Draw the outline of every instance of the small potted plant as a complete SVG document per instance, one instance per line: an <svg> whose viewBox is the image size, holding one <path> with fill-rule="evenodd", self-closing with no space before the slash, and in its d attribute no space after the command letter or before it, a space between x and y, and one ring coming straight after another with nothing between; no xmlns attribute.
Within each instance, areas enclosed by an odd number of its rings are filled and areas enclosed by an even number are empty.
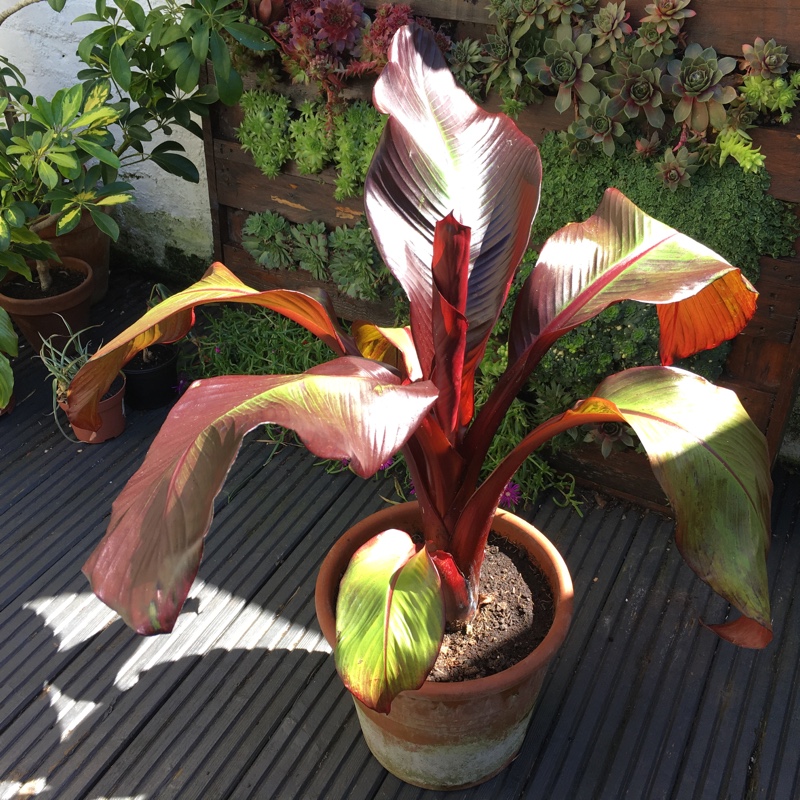
<svg viewBox="0 0 800 800"><path fill-rule="evenodd" d="M43 341L39 355L52 379L53 415L59 429L67 440L74 441L63 427L59 418L59 410L66 412L68 390L71 382L90 357L89 347L81 340L87 330L73 332L68 323L63 321L67 334L66 340L60 336L51 336ZM125 413L123 401L125 393L125 376L120 372L98 404L99 425L95 428L87 429L71 424L72 431L79 441L92 444L104 442L121 434L125 427Z"/></svg>
<svg viewBox="0 0 800 800"><path fill-rule="evenodd" d="M53 305L52 272L82 273L76 284L97 279L89 292L92 300L100 299L107 284L107 245L103 258L92 259L97 276L64 257L88 260L86 238L67 244L65 239L83 227L95 248L94 233L116 241L120 231L107 209L131 200L131 185L117 180L118 170L146 160L175 175L197 184L200 175L178 142L166 138L176 126L202 137L195 115L207 116L209 105L219 99L231 105L241 96L241 78L232 66L225 34L253 49L268 50L276 46L265 32L239 21L240 10L203 2L199 8L160 6L149 10L131 1L122 10L113 3L98 3L95 12L76 19L100 24L79 43L78 54L87 66L76 77L84 82L55 92L52 98L31 97L20 69L0 55L0 110L5 126L0 125L0 280L7 272L18 273L5 283L0 302L16 316L44 316L5 298L28 300L31 291L21 280L31 278L29 262L36 265L36 281L49 299L46 320L65 310ZM23 330L37 351L41 340L55 331L46 329L37 335L34 320ZM201 85L201 67L208 59L214 67L216 86ZM35 0L23 0L0 16L0 24ZM88 312L72 318L72 328L85 327ZM64 0L47 0L56 12L64 8ZM119 102L111 103L112 86Z"/></svg>
<svg viewBox="0 0 800 800"><path fill-rule="evenodd" d="M179 351L176 345L162 342L146 347L135 355L122 369L126 379L126 402L133 408L147 410L163 407L176 398L178 387L178 377L177 368ZM171 292L162 284L154 284L147 304L147 308L153 308L161 301L167 298Z"/></svg>
<svg viewBox="0 0 800 800"><path fill-rule="evenodd" d="M107 533L83 568L95 593L140 634L170 631L193 582L217 494L246 432L269 421L294 429L313 454L347 460L358 474L369 477L396 451L403 450L418 502L382 511L347 532L326 557L317 582L316 605L321 628L334 649L337 669L353 695L367 742L382 763L411 784L449 789L486 780L517 754L549 659L567 631L572 589L562 560L540 533L496 510L509 480L525 458L556 434L585 423L623 422L635 429L677 514L677 543L690 566L743 616L711 628L739 646L764 647L772 638L766 571L771 483L766 442L733 393L670 365L674 359L715 345L740 331L755 311L756 293L739 270L708 249L643 213L617 190L609 190L591 219L568 225L549 238L517 299L510 329L507 366L482 408L474 408L474 377L526 246L539 201L541 164L537 147L503 114L487 114L456 86L430 34L414 26L400 29L374 93L375 106L390 116L368 174L364 196L368 218L382 256L410 299L410 326L387 329L362 321L343 333L323 298L286 290L260 292L244 285L220 264L214 265L202 280L159 305L93 356L69 387L69 418L89 428L96 424L95 403L126 359L154 341L175 339L190 330L194 306L216 300L262 304L301 323L331 346L337 357L300 375L229 376L196 381L172 410L142 465L114 503ZM562 334L624 298L659 304L662 366L636 368L606 378L592 395L528 432L488 476L481 471L496 428L537 363ZM447 626L467 626L479 611L484 547L493 528L521 545L546 576L555 598L555 623L538 649L502 673L457 684L426 682ZM169 541L169 561L154 555Z"/></svg>
<svg viewBox="0 0 800 800"><path fill-rule="evenodd" d="M63 250L60 258L46 231L62 236L75 231L83 220L89 220L102 233L116 239L120 229L106 211L112 206L131 200L130 185L114 179L120 163L112 148L115 139L108 128L119 120L119 112L109 104L110 89L108 84L87 90L80 84L56 91L52 98L31 98L24 88L24 77L6 61L0 57L0 112L4 112L5 129L0 129L0 277L5 277L0 294L0 305L9 312L36 351L45 337L65 331L59 327L59 315L67 319L74 329L87 325L89 308L95 292L95 272L86 260L69 255ZM91 166L87 164L92 158L99 162Z"/></svg>

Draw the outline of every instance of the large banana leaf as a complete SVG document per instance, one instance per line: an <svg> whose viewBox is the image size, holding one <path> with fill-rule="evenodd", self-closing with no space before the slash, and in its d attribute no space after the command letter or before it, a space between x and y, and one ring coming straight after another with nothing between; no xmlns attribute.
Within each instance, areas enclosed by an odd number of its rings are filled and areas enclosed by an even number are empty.
<svg viewBox="0 0 800 800"><path fill-rule="evenodd" d="M173 409L152 444L143 463L115 501L106 535L83 567L95 593L140 634L170 632L199 567L204 538L212 521L213 503L240 448L244 435L258 425L273 422L295 430L310 451L324 458L349 458L353 470L366 477L403 445L436 400L437 392L428 380L402 386L399 378L381 365L361 358L343 357L295 376L229 376L194 382Z"/></svg>
<svg viewBox="0 0 800 800"><path fill-rule="evenodd" d="M676 514L676 541L685 560L704 581L745 615L741 620L711 627L722 637L742 646L763 647L772 639L765 557L769 546L771 481L766 440L746 413L734 392L714 385L692 373L672 367L643 367L627 370L603 380L593 396L566 413L538 427L521 442L471 499L459 522L453 546L454 555L469 547L475 536L473 519L480 519L496 505L505 484L526 457L553 436L569 428L605 420L623 421L634 428L647 452L652 467Z"/></svg>
<svg viewBox="0 0 800 800"><path fill-rule="evenodd" d="M626 299L657 303L661 328L661 359L664 364L722 343L740 332L755 312L757 293L740 271L708 248L644 213L616 189L607 189L595 214L584 222L567 225L548 239L515 307L509 343L509 362L532 356L535 362L560 335L588 320L613 303Z"/></svg>
<svg viewBox="0 0 800 800"><path fill-rule="evenodd" d="M329 345L337 355L358 354L353 342L341 331L329 301L323 293L316 297L302 292L286 290L257 291L243 283L221 263L214 263L198 282L158 304L120 334L97 351L71 382L68 395L68 415L72 423L82 428L97 429L100 423L97 405L123 366L140 351L156 343L177 341L190 330L194 322L194 307L215 302L237 302L262 306L278 312L302 325Z"/></svg>
<svg viewBox="0 0 800 800"><path fill-rule="evenodd" d="M436 223L453 211L459 223L471 229L468 295L465 311L468 325L465 371L470 375L482 353L486 340L498 316L514 272L525 251L540 194L541 164L537 148L506 116L484 112L456 84L431 36L413 25L400 30L394 38L389 61L376 84L373 99L376 108L390 115L368 173L365 186L365 205L370 224L383 259L405 290L411 303L411 326L424 376L429 378L435 353L432 318L434 234Z"/></svg>
<svg viewBox="0 0 800 800"><path fill-rule="evenodd" d="M388 713L393 699L400 691L419 688L424 682L437 657L445 627L444 607L437 570L424 545L418 552L408 533L392 528L372 538L355 553L341 582L336 609L337 637L335 652L336 666L347 688L367 706L383 713Z"/></svg>

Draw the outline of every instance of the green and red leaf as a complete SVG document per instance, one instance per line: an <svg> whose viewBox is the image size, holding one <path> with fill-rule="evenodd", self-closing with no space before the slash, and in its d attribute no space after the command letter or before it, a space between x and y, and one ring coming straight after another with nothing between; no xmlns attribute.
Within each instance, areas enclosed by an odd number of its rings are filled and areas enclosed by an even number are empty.
<svg viewBox="0 0 800 800"><path fill-rule="evenodd" d="M388 62L376 84L373 99L376 108L390 115L368 173L365 186L365 208L382 257L403 287L411 302L411 325L424 376L429 378L434 356L432 317L434 239L435 225L453 211L459 223L471 229L468 295L466 307L468 326L465 366L470 370L481 358L487 339L505 300L513 274L525 251L540 194L541 164L537 148L506 115L483 112L455 82L432 37L415 25L400 29L393 41Z"/></svg>
<svg viewBox="0 0 800 800"><path fill-rule="evenodd" d="M558 337L593 317L612 304L627 299L659 304L662 364L670 364L674 360L717 345L738 333L754 314L757 293L737 268L709 249L644 213L616 189L607 190L596 213L585 222L568 224L546 241L534 270L524 286L514 311L509 343L509 362L526 359L528 372Z"/></svg>
<svg viewBox="0 0 800 800"><path fill-rule="evenodd" d="M419 688L424 682L437 657L444 631L444 609L438 572L424 546L418 552L408 533L391 528L372 538L354 554L341 582L336 609L337 641L335 651L336 667L346 687L365 705L381 713L389 713L393 699L403 690Z"/></svg>
<svg viewBox="0 0 800 800"><path fill-rule="evenodd" d="M68 416L73 424L93 430L99 427L98 403L124 364L145 348L160 342L173 342L183 337L194 325L194 307L215 302L237 302L262 306L280 313L305 327L327 344L337 355L358 354L354 344L340 329L327 296L314 297L299 291L281 290L258 291L244 284L222 264L215 262L200 281L163 301L97 351L71 382L68 398Z"/></svg>
<svg viewBox="0 0 800 800"><path fill-rule="evenodd" d="M676 542L686 562L712 588L742 612L747 620L710 626L720 636L738 645L764 648L772 638L766 568L766 556L769 545L771 480L766 440L745 411L734 392L715 386L697 375L672 367L639 367L613 375L601 383L594 396L578 403L574 408L536 427L507 457L471 498L459 521L453 541L453 554L463 570L475 557L482 533L475 530L474 520L490 517L508 480L530 454L559 433L579 425L609 421L625 422L634 429L646 450L656 476L676 513Z"/></svg>
<svg viewBox="0 0 800 800"><path fill-rule="evenodd" d="M322 458L349 458L352 468L362 476L370 475L403 445L436 400L436 390L429 381L402 386L399 378L378 363L347 356L294 376L229 376L196 381L174 407L151 446L144 461L114 503L107 533L83 568L96 594L142 635L171 631L199 566L205 536L211 523L214 501L239 450L244 435L258 425L273 422L294 430L309 450Z"/></svg>
<svg viewBox="0 0 800 800"><path fill-rule="evenodd" d="M674 368L642 367L609 377L597 388L596 395L612 402L635 431L647 451L654 472L676 512L676 542L685 560L702 579L752 621L712 626L721 637L749 647L764 647L772 638L766 567L766 557L770 540L770 464L766 441L731 390L717 387L696 375Z"/></svg>

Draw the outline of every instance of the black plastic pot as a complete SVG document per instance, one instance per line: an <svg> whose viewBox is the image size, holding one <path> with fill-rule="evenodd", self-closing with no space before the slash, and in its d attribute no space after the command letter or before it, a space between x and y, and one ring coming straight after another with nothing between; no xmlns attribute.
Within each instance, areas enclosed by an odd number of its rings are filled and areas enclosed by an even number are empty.
<svg viewBox="0 0 800 800"><path fill-rule="evenodd" d="M148 348L153 359L149 362L145 361L141 352L122 368L127 380L126 403L135 409L148 410L161 407L173 401L177 394L178 379L177 372L178 349L171 345L157 344Z"/></svg>

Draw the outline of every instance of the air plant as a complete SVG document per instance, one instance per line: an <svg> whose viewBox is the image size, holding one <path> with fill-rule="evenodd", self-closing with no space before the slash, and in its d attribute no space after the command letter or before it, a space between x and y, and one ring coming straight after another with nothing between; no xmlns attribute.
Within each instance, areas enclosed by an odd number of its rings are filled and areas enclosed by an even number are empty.
<svg viewBox="0 0 800 800"><path fill-rule="evenodd" d="M541 445L570 427L618 422L634 428L677 514L677 544L692 568L744 616L712 627L721 637L745 646L763 647L772 639L765 559L769 538L769 459L765 440L732 393L669 364L734 336L754 314L756 293L739 270L708 249L643 213L617 190L609 189L591 219L558 230L542 247L537 264L517 296L509 330L507 365L483 406L475 408L475 376L526 247L540 197L541 163L537 147L505 116L485 113L457 86L430 34L417 27L403 27L395 36L388 64L374 88L374 104L389 117L365 184L366 213L380 253L410 300L410 326L388 329L364 321L345 334L323 297L288 290L256 291L216 263L198 283L164 301L95 354L70 385L69 415L90 427L97 425L96 402L121 365L147 342L178 339L191 328L194 307L209 302L237 301L270 307L304 325L331 346L336 357L299 375L228 376L196 381L173 408L140 467L113 505L107 533L84 567L95 592L141 634L170 631L195 577L218 492L247 432L270 421L291 428L320 458L347 459L352 470L367 478L400 449L408 463L421 513L423 545L399 531L373 538L357 552L340 587L336 665L346 685L365 705L385 713L398 692L422 685L436 657L445 624L466 624L478 611L483 554L497 507L518 467ZM482 469L496 431L537 364L561 335L625 298L658 304L663 366L630 369L605 379L592 395L535 427L482 479ZM408 604L390 590L401 580L416 600Z"/></svg>

